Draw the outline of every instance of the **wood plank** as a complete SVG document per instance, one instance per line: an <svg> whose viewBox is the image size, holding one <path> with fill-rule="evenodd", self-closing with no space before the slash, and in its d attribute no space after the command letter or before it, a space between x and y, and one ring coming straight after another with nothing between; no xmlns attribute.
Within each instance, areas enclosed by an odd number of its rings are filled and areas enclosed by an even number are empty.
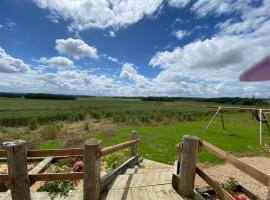
<svg viewBox="0 0 270 200"><path fill-rule="evenodd" d="M29 175L29 177L31 181L45 181L62 180L76 180L83 179L84 173L82 172L79 172L75 173L52 173L36 174Z"/></svg>
<svg viewBox="0 0 270 200"><path fill-rule="evenodd" d="M196 173L207 183L214 189L217 194L221 199L230 200L234 200L234 198L224 189L215 181L212 179L205 173L203 171L200 167L197 166L196 169Z"/></svg>
<svg viewBox="0 0 270 200"><path fill-rule="evenodd" d="M162 172L158 173L153 173L143 174L119 175L113 184L111 188L112 189L119 189L135 187L139 187L152 185L167 184L171 183L171 172ZM160 177L163 177L161 181Z"/></svg>
<svg viewBox="0 0 270 200"><path fill-rule="evenodd" d="M207 141L202 141L202 145L203 147L217 156L225 160L243 172L247 174L263 184L268 187L270 183L270 176L249 165L240 160L234 156L218 148L211 144L206 142Z"/></svg>
<svg viewBox="0 0 270 200"><path fill-rule="evenodd" d="M138 143L141 140L139 139L135 139L137 140L133 140L129 141L119 144L108 147L102 148L99 153L97 157L107 156L105 155L107 155L123 149L131 146L134 144Z"/></svg>
<svg viewBox="0 0 270 200"><path fill-rule="evenodd" d="M51 157L48 157L46 158L37 165L31 170L27 173L30 175L33 174L37 174L42 172L45 171L45 170L48 166L53 160L55 158Z"/></svg>
<svg viewBox="0 0 270 200"><path fill-rule="evenodd" d="M110 184L116 179L117 175L119 175L123 173L128 167L134 167L138 162L138 156L134 156L132 157L126 161L121 165L115 169L111 171L103 177L101 179L101 192L105 191Z"/></svg>

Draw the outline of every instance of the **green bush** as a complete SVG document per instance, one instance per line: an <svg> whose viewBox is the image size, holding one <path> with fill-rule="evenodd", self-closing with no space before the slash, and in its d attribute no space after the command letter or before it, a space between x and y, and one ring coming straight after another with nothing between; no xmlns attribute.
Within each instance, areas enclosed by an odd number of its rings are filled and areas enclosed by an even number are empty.
<svg viewBox="0 0 270 200"><path fill-rule="evenodd" d="M90 129L90 126L89 121L86 121L84 125L84 129L87 131L91 130Z"/></svg>
<svg viewBox="0 0 270 200"><path fill-rule="evenodd" d="M43 128L41 131L41 137L45 140L52 140L56 139L58 135L59 135L61 130L63 126L62 124L58 123L52 123L44 127Z"/></svg>
<svg viewBox="0 0 270 200"><path fill-rule="evenodd" d="M60 196L64 196L64 197L68 196L68 194L70 190L74 190L74 186L72 182L66 180L64 181L50 181L40 187L37 191L40 192L48 192L52 195L55 196L59 194ZM70 168L66 167L67 166L63 166L61 167L56 167L55 169L55 173L59 173L70 172Z"/></svg>
<svg viewBox="0 0 270 200"><path fill-rule="evenodd" d="M37 118L32 118L29 122L29 126L30 130L36 130L38 127L38 122Z"/></svg>

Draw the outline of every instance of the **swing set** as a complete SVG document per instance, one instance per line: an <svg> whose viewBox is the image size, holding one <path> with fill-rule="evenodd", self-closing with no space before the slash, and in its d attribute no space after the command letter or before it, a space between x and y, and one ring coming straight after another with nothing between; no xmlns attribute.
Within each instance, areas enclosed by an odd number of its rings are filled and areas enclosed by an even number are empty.
<svg viewBox="0 0 270 200"><path fill-rule="evenodd" d="M252 116L252 118L259 122L260 140L260 146L264 145L263 144L263 124L266 124L266 126L269 132L270 132L270 128L266 116L265 118L265 114L270 114L270 109L252 108L234 107L225 107L221 106L215 107L212 106L208 108L217 108L217 110L207 126L205 130L205 134L211 126L216 117L219 116L221 117L222 127L224 131L225 129L223 114L223 111L226 110L245 110L250 112Z"/></svg>

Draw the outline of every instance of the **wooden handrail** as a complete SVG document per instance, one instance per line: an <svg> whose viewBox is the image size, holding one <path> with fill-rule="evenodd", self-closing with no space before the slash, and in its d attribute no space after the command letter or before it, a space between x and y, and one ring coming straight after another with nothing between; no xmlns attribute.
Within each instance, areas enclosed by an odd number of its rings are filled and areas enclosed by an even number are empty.
<svg viewBox="0 0 270 200"><path fill-rule="evenodd" d="M37 174L29 175L29 179L32 181L47 181L64 180L76 180L83 179L84 173L82 172L78 172L74 173L51 173Z"/></svg>
<svg viewBox="0 0 270 200"><path fill-rule="evenodd" d="M107 155L115 152L128 147L132 146L132 145L137 143L141 140L139 139L135 139L137 140L133 140L129 141L119 144L104 148L101 149L99 153L98 157L106 156Z"/></svg>
<svg viewBox="0 0 270 200"><path fill-rule="evenodd" d="M221 187L219 183L210 178L201 168L197 166L196 169L196 173L208 184L214 189L216 193L221 199L230 200L234 200L234 199L226 190Z"/></svg>
<svg viewBox="0 0 270 200"><path fill-rule="evenodd" d="M251 166L245 163L234 156L224 151L205 141L201 141L201 144L205 149L219 157L225 160L240 170L263 184L268 187L270 182L270 176Z"/></svg>
<svg viewBox="0 0 270 200"><path fill-rule="evenodd" d="M38 157L47 157L54 156L52 157L59 156L80 156L84 155L84 149L82 148L71 148L69 149L58 149L38 150L28 150L27 153L27 157L33 157L31 158ZM109 154L122 149L129 147L133 144L137 143L141 140L139 139L135 140L133 140L122 143L108 147L102 148L100 152L97 152L99 158L100 157L101 157ZM4 150L0 150L0 157L6 157L6 151Z"/></svg>

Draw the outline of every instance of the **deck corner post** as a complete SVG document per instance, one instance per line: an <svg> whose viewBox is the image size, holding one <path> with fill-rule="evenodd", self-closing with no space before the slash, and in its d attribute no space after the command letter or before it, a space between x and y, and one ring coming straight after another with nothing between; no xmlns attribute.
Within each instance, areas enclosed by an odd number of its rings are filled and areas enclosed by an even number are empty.
<svg viewBox="0 0 270 200"><path fill-rule="evenodd" d="M137 154L137 143L135 143L131 145L131 157L138 155ZM132 131L131 132L131 139L133 140L137 140L138 138L137 132L134 130Z"/></svg>
<svg viewBox="0 0 270 200"><path fill-rule="evenodd" d="M193 197L194 193L194 184L196 172L196 160L198 152L199 142L199 138L193 136L185 135L183 138L183 146L181 154L180 169L179 175L180 177L178 185L178 191L180 195L190 198Z"/></svg>
<svg viewBox="0 0 270 200"><path fill-rule="evenodd" d="M101 186L100 179L100 158L98 157L98 153L100 150L100 142L97 140L88 140L87 142L86 140L84 147L85 147L84 154L84 159L85 163L84 170L84 174L83 195L83 199L86 200L98 200L100 197L100 184Z"/></svg>
<svg viewBox="0 0 270 200"><path fill-rule="evenodd" d="M28 174L27 159L27 145L25 141L21 140L16 140L14 141L4 142L3 145L6 150L7 156L8 171L11 196L13 200L30 200L30 182Z"/></svg>

